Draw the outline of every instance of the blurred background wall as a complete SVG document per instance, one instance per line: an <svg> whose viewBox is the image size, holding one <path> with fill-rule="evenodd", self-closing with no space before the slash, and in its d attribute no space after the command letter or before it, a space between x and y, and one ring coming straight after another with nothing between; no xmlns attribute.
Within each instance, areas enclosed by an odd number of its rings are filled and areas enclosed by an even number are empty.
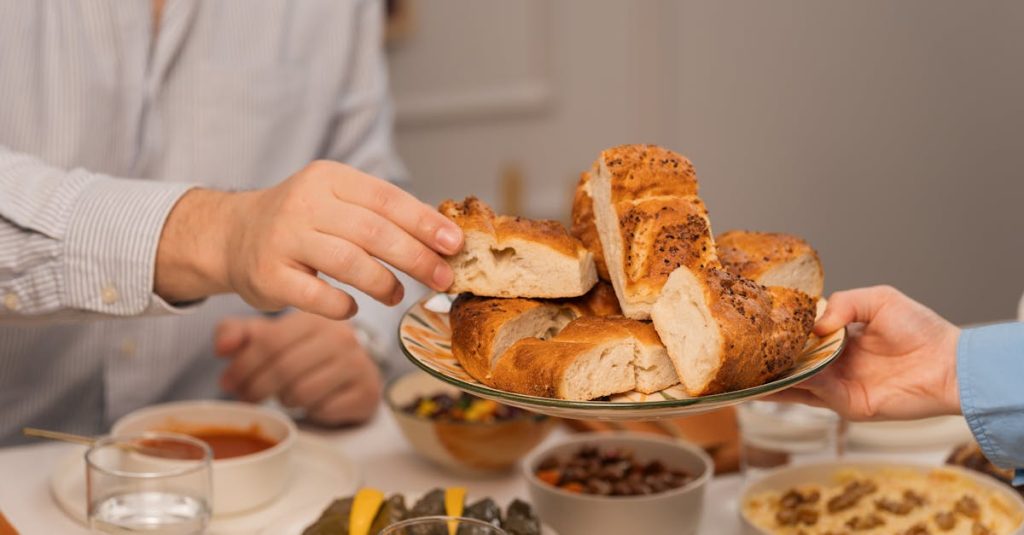
<svg viewBox="0 0 1024 535"><path fill-rule="evenodd" d="M498 205L505 201L501 178L513 166L522 176L520 211L525 215L566 220L574 181L604 147L622 143L659 143L687 155L695 164L716 231L741 228L798 233L818 248L825 264L827 291L880 283L892 284L960 324L1010 318L1024 287L1024 12L1024 3L1012 1L963 2L956 0L853 1L743 0L411 0L408 30L391 45L392 81L397 104L398 148L414 177L416 193L429 202L473 194Z"/></svg>

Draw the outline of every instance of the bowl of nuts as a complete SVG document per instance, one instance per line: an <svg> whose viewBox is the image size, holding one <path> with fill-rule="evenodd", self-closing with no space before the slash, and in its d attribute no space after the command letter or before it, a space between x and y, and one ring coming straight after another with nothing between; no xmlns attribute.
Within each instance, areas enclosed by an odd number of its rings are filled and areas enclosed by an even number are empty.
<svg viewBox="0 0 1024 535"><path fill-rule="evenodd" d="M535 451L525 459L522 467L531 499L543 519L563 535L592 535L598 533L633 533L649 535L665 534L682 535L696 533L700 522L706 484L713 476L713 462L701 448L678 440L649 434L616 432L581 434L553 446Z"/></svg>
<svg viewBox="0 0 1024 535"><path fill-rule="evenodd" d="M1011 489L991 477L960 468L902 464L849 462L812 464L781 468L750 484L742 494L740 512L746 534L753 535L786 535L798 533L836 533L922 535L927 534L1024 535L1024 500Z"/></svg>

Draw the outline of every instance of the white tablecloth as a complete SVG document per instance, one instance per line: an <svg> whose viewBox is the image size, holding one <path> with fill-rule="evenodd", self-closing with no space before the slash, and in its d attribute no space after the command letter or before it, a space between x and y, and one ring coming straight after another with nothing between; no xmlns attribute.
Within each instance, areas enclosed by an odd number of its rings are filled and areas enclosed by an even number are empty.
<svg viewBox="0 0 1024 535"><path fill-rule="evenodd" d="M388 491L419 490L442 486L467 486L474 496L493 496L497 501L506 503L515 497L527 497L525 484L516 473L493 477L471 479L455 476L417 457L402 437L391 415L382 407L377 417L369 424L358 428L327 432L314 432L329 441L357 463L362 470L364 484ZM48 477L55 462L67 453L70 445L47 443L38 445L0 449L0 509L24 535L85 535L89 531L66 517L49 496ZM728 535L740 532L735 503L743 483L739 476L731 475L714 479L708 488L702 533ZM949 448L938 450L895 453L875 453L853 452L848 458L898 460L922 463L941 463ZM568 433L559 428L548 438L548 442L557 441Z"/></svg>

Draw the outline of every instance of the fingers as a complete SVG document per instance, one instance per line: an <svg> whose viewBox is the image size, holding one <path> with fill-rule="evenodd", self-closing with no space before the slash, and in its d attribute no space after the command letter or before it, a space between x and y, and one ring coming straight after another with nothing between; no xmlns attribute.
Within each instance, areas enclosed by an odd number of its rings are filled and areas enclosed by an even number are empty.
<svg viewBox="0 0 1024 535"><path fill-rule="evenodd" d="M795 388L792 388L763 397L762 400L767 401L785 403L797 403L816 407L827 408L824 402L819 398L807 390L803 390Z"/></svg>
<svg viewBox="0 0 1024 535"><path fill-rule="evenodd" d="M360 290L386 305L398 304L404 296L404 289L394 274L360 247L347 240L319 232L311 232L302 236L299 242L299 249L296 253L300 261L342 282L350 285Z"/></svg>
<svg viewBox="0 0 1024 535"><path fill-rule="evenodd" d="M358 305L351 296L320 279L313 273L302 269L289 267L281 270L276 280L277 285L269 290L272 299L278 302L290 304L306 312L337 320L348 319L357 313Z"/></svg>
<svg viewBox="0 0 1024 535"><path fill-rule="evenodd" d="M262 368L273 362L274 357L308 336L315 327L313 323L300 321L297 314L291 314L275 321L262 318L252 318L245 321L245 328L249 333L249 342L235 356L220 378L220 387L228 392L238 393L247 382Z"/></svg>
<svg viewBox="0 0 1024 535"><path fill-rule="evenodd" d="M310 408L326 398L329 394L338 389L347 386L356 379L354 370L347 370L345 364L336 359L332 359L321 364L306 373L280 391L278 397L285 406L295 408Z"/></svg>
<svg viewBox="0 0 1024 535"><path fill-rule="evenodd" d="M309 418L322 424L335 425L346 423L352 423L364 421L372 417L378 405L379 391L374 395L375 391L367 388L361 388L357 385L351 385L333 393L306 414Z"/></svg>
<svg viewBox="0 0 1024 535"><path fill-rule="evenodd" d="M825 312L814 326L814 332L820 336L830 334L852 322L867 323L875 317L883 305L895 296L901 295L898 291L889 286L876 286L872 287L836 292L828 300L828 305Z"/></svg>
<svg viewBox="0 0 1024 535"><path fill-rule="evenodd" d="M241 318L229 318L224 320L217 326L214 337L214 349L216 354L222 356L230 355L238 351L248 341L248 333L245 325L245 320Z"/></svg>
<svg viewBox="0 0 1024 535"><path fill-rule="evenodd" d="M257 368L244 382L238 391L238 395L244 400L256 402L261 401L275 394L283 387L293 382L299 377L330 359L338 352L345 349L336 347L333 338L321 336L315 336L300 341L293 347L288 348L272 358L264 365Z"/></svg>
<svg viewBox="0 0 1024 535"><path fill-rule="evenodd" d="M346 217L342 219L331 216L337 209L328 209L317 212L323 215L316 221L319 230L327 234L344 238L367 251L371 255L384 261L437 291L443 291L450 287L455 275L446 261L433 250L395 223L368 209L354 204L344 203Z"/></svg>
<svg viewBox="0 0 1024 535"><path fill-rule="evenodd" d="M337 198L366 208L393 222L424 244L441 254L454 254L461 249L463 238L460 228L432 207L420 201L413 196L394 185L335 162L323 162L324 169L344 178L333 182L333 190Z"/></svg>

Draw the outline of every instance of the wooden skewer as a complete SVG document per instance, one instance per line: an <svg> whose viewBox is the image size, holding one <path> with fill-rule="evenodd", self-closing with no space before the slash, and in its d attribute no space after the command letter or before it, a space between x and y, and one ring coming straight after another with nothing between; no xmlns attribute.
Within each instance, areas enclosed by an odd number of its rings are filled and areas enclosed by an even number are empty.
<svg viewBox="0 0 1024 535"><path fill-rule="evenodd" d="M86 436L62 432L27 427L22 430L23 435L30 437L42 438L80 444L88 446L92 445L96 439Z"/></svg>

